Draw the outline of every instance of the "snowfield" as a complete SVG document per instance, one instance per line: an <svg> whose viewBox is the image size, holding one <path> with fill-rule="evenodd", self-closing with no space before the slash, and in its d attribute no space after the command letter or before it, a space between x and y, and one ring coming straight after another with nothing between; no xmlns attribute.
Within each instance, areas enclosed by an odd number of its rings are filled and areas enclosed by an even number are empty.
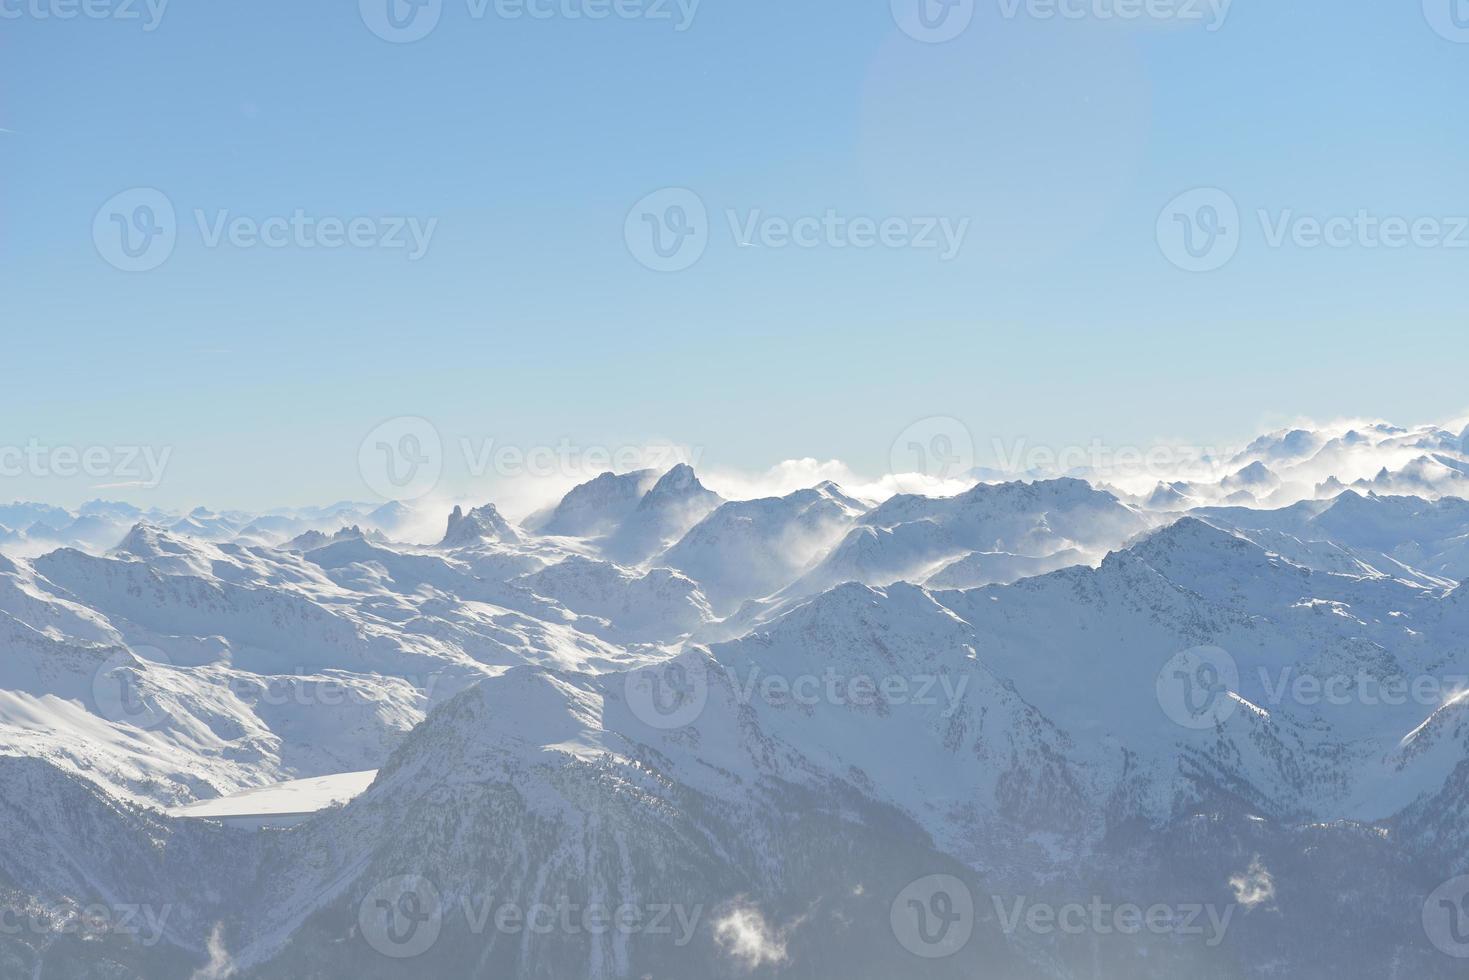
<svg viewBox="0 0 1469 980"><path fill-rule="evenodd" d="M442 534L428 543L402 540L422 519L410 506L341 504L289 512L167 514L99 501L73 512L43 504L0 505L0 894L0 977L194 978L413 977L1457 977L1469 958L1469 720L1469 432L1377 424L1269 433L1237 452L1148 483L1127 472L1029 473L980 481L956 496L862 499L829 482L774 498L726 500L688 467L600 476L519 522L489 503L438 515Z"/></svg>

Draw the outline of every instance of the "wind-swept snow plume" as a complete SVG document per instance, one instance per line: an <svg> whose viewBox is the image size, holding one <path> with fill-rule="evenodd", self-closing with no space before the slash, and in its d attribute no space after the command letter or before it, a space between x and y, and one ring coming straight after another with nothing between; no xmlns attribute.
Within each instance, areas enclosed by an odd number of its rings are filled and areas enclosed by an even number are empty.
<svg viewBox="0 0 1469 980"><path fill-rule="evenodd" d="M963 492L973 485L973 479L965 473L945 478L919 473L870 474L858 472L842 461L804 458L783 461L762 472L750 472L724 468L713 468L706 477L708 485L729 499L740 500L782 496L826 482L838 484L854 496L871 501L882 501L898 493L920 493L931 496L947 496Z"/></svg>
<svg viewBox="0 0 1469 980"><path fill-rule="evenodd" d="M225 980L235 974L235 966L224 944L222 923L216 923L210 933L206 947L208 962L192 974L191 980Z"/></svg>

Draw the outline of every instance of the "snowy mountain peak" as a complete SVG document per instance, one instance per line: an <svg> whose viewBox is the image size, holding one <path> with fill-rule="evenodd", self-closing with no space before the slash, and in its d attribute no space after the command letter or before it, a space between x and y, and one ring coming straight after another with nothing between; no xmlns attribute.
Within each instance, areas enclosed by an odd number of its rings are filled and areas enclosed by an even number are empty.
<svg viewBox="0 0 1469 980"><path fill-rule="evenodd" d="M779 497L727 502L713 510L659 557L659 562L686 573L700 584L718 612L730 613L741 600L762 597L793 581L802 571L816 562L839 541L865 506L837 490L810 488Z"/></svg>
<svg viewBox="0 0 1469 980"><path fill-rule="evenodd" d="M809 491L826 500L833 502L845 510L854 514L859 514L868 510L871 505L850 495L837 483L827 479L814 487Z"/></svg>
<svg viewBox="0 0 1469 980"><path fill-rule="evenodd" d="M330 535L319 530L310 530L279 546L281 550L305 552L340 542L359 540L370 541L377 544L385 544L389 541L381 532L374 530L365 530L359 525L354 524L342 528Z"/></svg>
<svg viewBox="0 0 1469 980"><path fill-rule="evenodd" d="M1180 482L1166 483L1160 481L1146 499L1145 504L1149 509L1164 511L1182 510L1197 505L1197 501L1185 492L1186 485Z"/></svg>
<svg viewBox="0 0 1469 980"><path fill-rule="evenodd" d="M639 564L670 546L724 502L721 496L703 486L690 465L680 463L661 476L641 498L631 513L616 521L601 544L604 554L616 561L629 564Z"/></svg>
<svg viewBox="0 0 1469 980"><path fill-rule="evenodd" d="M1266 564L1268 554L1257 545L1240 535L1195 517L1186 516L1171 524L1146 535L1121 554L1139 559L1168 575L1171 570L1186 566L1209 567L1217 571L1240 562Z"/></svg>
<svg viewBox="0 0 1469 980"><path fill-rule="evenodd" d="M1280 485L1280 479L1264 462L1257 461L1244 467L1223 481L1224 489L1235 489L1268 490Z"/></svg>
<svg viewBox="0 0 1469 980"><path fill-rule="evenodd" d="M699 481L692 466L686 463L680 463L669 470L662 476L649 492L648 496L681 493L705 489Z"/></svg>
<svg viewBox="0 0 1469 980"><path fill-rule="evenodd" d="M1222 544L1234 549L1236 542L1248 543L1240 536L1228 530L1195 516L1185 516L1143 537L1130 549L1136 553L1156 553L1198 550L1207 552Z"/></svg>
<svg viewBox="0 0 1469 980"><path fill-rule="evenodd" d="M499 512L494 504L487 504L466 513L457 505L448 519L445 535L439 546L443 548L458 548L487 542L518 544L522 539L514 528Z"/></svg>
<svg viewBox="0 0 1469 980"><path fill-rule="evenodd" d="M400 501L395 500L384 504L369 513L368 520L373 523L390 522L397 522L411 518L413 513L407 505Z"/></svg>
<svg viewBox="0 0 1469 980"><path fill-rule="evenodd" d="M702 511L695 520L690 522L680 530L680 534L715 507L724 502L722 497L702 485L692 467L687 464L679 464L665 473L639 501L638 510L643 512L672 507L702 507Z"/></svg>
<svg viewBox="0 0 1469 980"><path fill-rule="evenodd" d="M113 550L113 554L130 556L142 560L190 553L194 550L183 537L176 535L165 529L147 522L136 523L123 539Z"/></svg>
<svg viewBox="0 0 1469 980"><path fill-rule="evenodd" d="M568 492L550 513L532 519L530 525L541 534L576 537L590 537L611 531L635 509L644 497L659 482L660 474L655 470L647 469L621 474L606 472Z"/></svg>
<svg viewBox="0 0 1469 980"><path fill-rule="evenodd" d="M1308 429L1297 429L1281 430L1261 436L1245 448L1240 457L1247 458L1281 460L1293 460L1305 458L1317 451L1324 441L1320 435Z"/></svg>

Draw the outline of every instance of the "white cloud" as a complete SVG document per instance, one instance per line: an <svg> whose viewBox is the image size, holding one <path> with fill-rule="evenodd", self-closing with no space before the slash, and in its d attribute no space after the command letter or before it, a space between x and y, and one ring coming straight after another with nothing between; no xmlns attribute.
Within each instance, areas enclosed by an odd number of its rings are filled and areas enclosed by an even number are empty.
<svg viewBox="0 0 1469 980"><path fill-rule="evenodd" d="M753 905L742 901L738 901L722 915L714 920L713 925L715 938L721 949L744 969L753 970L765 965L783 963L787 958L787 938L785 930L776 930L769 925L760 910Z"/></svg>
<svg viewBox="0 0 1469 980"><path fill-rule="evenodd" d="M1248 911L1272 899L1275 893L1273 876L1263 865L1259 856L1255 856L1246 872L1232 876L1229 880L1229 884L1234 893L1235 900Z"/></svg>

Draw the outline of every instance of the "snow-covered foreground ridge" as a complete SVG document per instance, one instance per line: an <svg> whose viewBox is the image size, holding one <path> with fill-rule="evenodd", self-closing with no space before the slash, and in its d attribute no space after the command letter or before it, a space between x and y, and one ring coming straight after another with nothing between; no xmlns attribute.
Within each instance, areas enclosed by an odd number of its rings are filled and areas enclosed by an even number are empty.
<svg viewBox="0 0 1469 980"><path fill-rule="evenodd" d="M339 506L285 517L196 512L172 521L97 503L84 516L127 522L114 543L0 559L0 977L887 977L1462 976L1469 939L1469 520L1462 432L1368 428L1262 437L1215 482L1168 483L1134 497L1098 478L977 483L954 497L895 496L877 503L829 482L767 500L724 500L688 468L601 476L519 523L490 504L443 514L441 540L403 544L404 507ZM1413 457L1352 479L1315 470L1367 450ZM246 818L288 814L288 828Z"/></svg>

